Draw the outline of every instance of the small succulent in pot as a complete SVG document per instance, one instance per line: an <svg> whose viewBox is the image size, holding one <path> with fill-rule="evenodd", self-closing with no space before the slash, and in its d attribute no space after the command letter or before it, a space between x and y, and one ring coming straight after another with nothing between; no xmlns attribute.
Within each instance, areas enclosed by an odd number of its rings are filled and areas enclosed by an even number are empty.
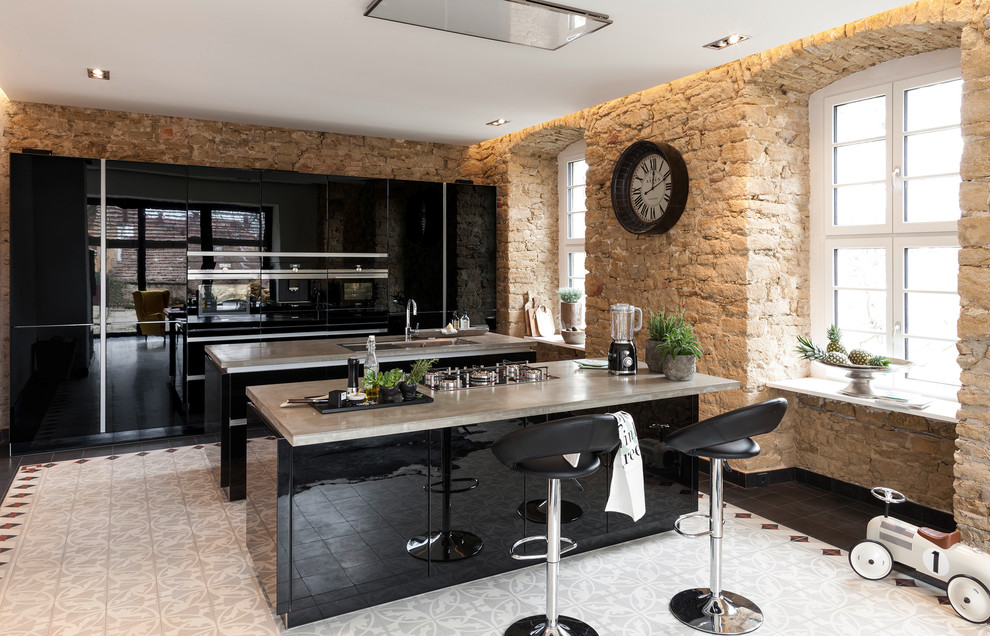
<svg viewBox="0 0 990 636"><path fill-rule="evenodd" d="M574 287L561 287L557 292L561 302L566 303L575 303L579 302L583 295L583 291Z"/></svg>

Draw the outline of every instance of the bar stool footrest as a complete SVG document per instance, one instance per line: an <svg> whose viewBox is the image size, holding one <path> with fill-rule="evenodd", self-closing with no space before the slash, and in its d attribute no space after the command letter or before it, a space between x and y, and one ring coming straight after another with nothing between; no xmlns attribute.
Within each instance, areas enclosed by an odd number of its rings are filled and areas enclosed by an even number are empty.
<svg viewBox="0 0 990 636"><path fill-rule="evenodd" d="M697 538L712 535L712 530L711 529L695 533L689 533L681 530L680 525L683 521L694 518L704 518L710 521L711 517L707 514L700 511L685 514L680 516L674 521L673 528L679 535L691 538Z"/></svg>
<svg viewBox="0 0 990 636"><path fill-rule="evenodd" d="M598 632L586 623L572 617L558 615L556 631L552 631L547 627L548 621L546 615L537 615L518 620L506 629L503 636L598 636Z"/></svg>
<svg viewBox="0 0 990 636"><path fill-rule="evenodd" d="M528 543L535 541L540 541L547 542L547 537L542 535L537 535L521 539L515 542L509 551L510 557L517 560L528 560L547 559L547 553L537 555L522 555L516 553L516 549ZM560 541L562 545L560 552L561 556L577 547L576 542L567 538L561 537Z"/></svg>
<svg viewBox="0 0 990 636"><path fill-rule="evenodd" d="M462 482L470 482L470 485L456 488L452 488L448 491L445 491L441 486L443 482L439 481L430 483L428 487L423 487L431 493L443 494L447 492L452 493L462 493L477 488L479 484L479 480L476 478L456 478L449 480L451 484Z"/></svg>

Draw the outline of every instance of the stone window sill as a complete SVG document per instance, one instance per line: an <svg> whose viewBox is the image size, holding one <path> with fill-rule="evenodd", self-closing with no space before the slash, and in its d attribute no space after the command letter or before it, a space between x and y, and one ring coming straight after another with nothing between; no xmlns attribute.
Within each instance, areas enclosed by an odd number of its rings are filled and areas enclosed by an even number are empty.
<svg viewBox="0 0 990 636"><path fill-rule="evenodd" d="M935 420L958 423L956 415L959 408L959 403L950 401L931 398L931 403L922 409L902 407L881 403L873 399L853 397L839 393L839 389L843 388L846 383L822 378L807 377L803 378L776 381L767 383L768 387L780 390L803 394L870 407L880 410L904 413Z"/></svg>

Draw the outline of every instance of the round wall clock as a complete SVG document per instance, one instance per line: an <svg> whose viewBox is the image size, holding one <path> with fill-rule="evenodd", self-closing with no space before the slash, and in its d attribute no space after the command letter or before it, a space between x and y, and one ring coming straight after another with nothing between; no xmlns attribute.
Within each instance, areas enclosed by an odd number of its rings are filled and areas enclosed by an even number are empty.
<svg viewBox="0 0 990 636"><path fill-rule="evenodd" d="M679 219L684 209L688 192L688 176L685 164L679 152L668 144L645 141L634 142L623 152L615 166L611 183L611 195L613 208L616 218L625 229L633 233L663 233L672 228Z"/></svg>

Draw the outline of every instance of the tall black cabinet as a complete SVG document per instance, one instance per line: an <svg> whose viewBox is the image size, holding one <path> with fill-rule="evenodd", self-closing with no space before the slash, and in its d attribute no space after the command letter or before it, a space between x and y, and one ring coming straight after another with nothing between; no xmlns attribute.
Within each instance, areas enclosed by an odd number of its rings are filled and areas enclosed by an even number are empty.
<svg viewBox="0 0 990 636"><path fill-rule="evenodd" d="M454 310L466 311L476 325L494 315L494 187L204 167L11 154L11 441L14 454L201 432L205 347L213 344L403 332L407 298L417 300L421 328L445 325ZM135 297L145 292L168 297L172 310L139 321Z"/></svg>

